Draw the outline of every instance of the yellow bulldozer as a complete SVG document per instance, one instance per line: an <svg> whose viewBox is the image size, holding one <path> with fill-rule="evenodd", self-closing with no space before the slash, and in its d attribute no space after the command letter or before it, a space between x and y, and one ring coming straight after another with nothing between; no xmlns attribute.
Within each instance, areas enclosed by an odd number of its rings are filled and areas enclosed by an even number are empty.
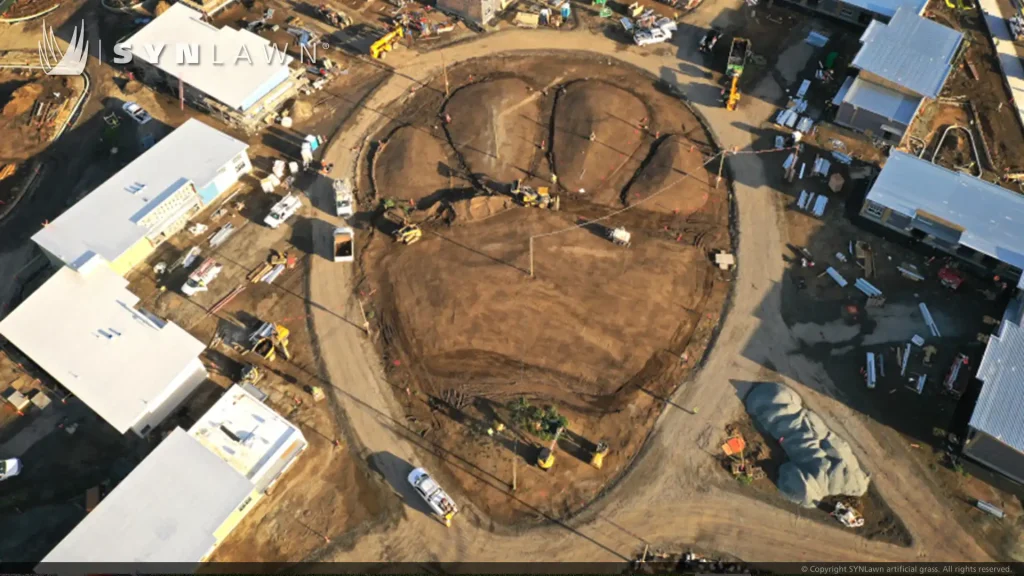
<svg viewBox="0 0 1024 576"><path fill-rule="evenodd" d="M515 180L512 185L511 193L517 202L526 207L536 207L558 211L560 207L560 200L558 196L551 195L549 187L539 187L535 189L531 187L523 185L520 180Z"/></svg>
<svg viewBox="0 0 1024 576"><path fill-rule="evenodd" d="M370 47L370 55L375 59L382 59L386 57L386 54L394 49L400 39L404 38L405 32L405 28L399 25L376 41Z"/></svg>
<svg viewBox="0 0 1024 576"><path fill-rule="evenodd" d="M409 221L407 217L398 209L389 209L384 212L384 218L395 224L398 228L392 233L396 241L407 245L411 245L421 239L422 235L422 231L419 226Z"/></svg>
<svg viewBox="0 0 1024 576"><path fill-rule="evenodd" d="M261 326L251 334L250 339L251 346L250 350L268 361L273 361L279 353L287 361L292 357L288 348L290 331L284 326L264 321Z"/></svg>

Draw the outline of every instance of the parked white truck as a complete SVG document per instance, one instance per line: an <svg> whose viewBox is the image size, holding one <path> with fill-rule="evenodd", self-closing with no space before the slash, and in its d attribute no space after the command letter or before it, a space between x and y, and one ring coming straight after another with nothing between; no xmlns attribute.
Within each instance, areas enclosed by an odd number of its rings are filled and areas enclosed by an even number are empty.
<svg viewBox="0 0 1024 576"><path fill-rule="evenodd" d="M181 289L183 294L190 297L200 292L207 291L210 283L218 276L222 269L222 265L211 258L207 258L191 273Z"/></svg>
<svg viewBox="0 0 1024 576"><path fill-rule="evenodd" d="M354 261L354 235L352 229L347 227L340 227L335 229L334 234L334 262L350 262Z"/></svg>
<svg viewBox="0 0 1024 576"><path fill-rule="evenodd" d="M264 221L266 225L272 229L275 229L294 215L301 207L301 199L293 194L288 194L273 206Z"/></svg>
<svg viewBox="0 0 1024 576"><path fill-rule="evenodd" d="M450 527L452 518L458 513L458 508L454 502L439 485L423 468L416 468L408 475L408 480L415 490L424 500L436 517L448 527Z"/></svg>
<svg viewBox="0 0 1024 576"><path fill-rule="evenodd" d="M333 184L335 195L336 214L340 217L345 218L351 217L354 213L355 209L354 197L350 182L347 180L336 180Z"/></svg>
<svg viewBox="0 0 1024 576"><path fill-rule="evenodd" d="M634 41L636 45L641 46L665 42L671 39L673 34L677 29L676 22L668 18L660 18L654 25L649 28L638 28L634 34Z"/></svg>

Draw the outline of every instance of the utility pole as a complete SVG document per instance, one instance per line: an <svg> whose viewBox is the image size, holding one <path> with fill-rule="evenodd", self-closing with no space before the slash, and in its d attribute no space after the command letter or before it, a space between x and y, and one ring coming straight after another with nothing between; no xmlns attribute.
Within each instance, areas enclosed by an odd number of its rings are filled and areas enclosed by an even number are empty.
<svg viewBox="0 0 1024 576"><path fill-rule="evenodd" d="M718 171L717 179L716 184L716 190L718 187L722 179L722 175L724 167L724 163L727 152L724 148L721 153L720 165Z"/></svg>
<svg viewBox="0 0 1024 576"><path fill-rule="evenodd" d="M447 73L446 63L442 50L441 54L443 73L445 86L445 90L446 100L450 95L450 90L449 81Z"/></svg>
<svg viewBox="0 0 1024 576"><path fill-rule="evenodd" d="M529 240L529 268L530 266L529 274L531 278L534 277L534 237L531 236Z"/></svg>
<svg viewBox="0 0 1024 576"><path fill-rule="evenodd" d="M518 449L517 450L518 442L518 437L514 438L513 461L513 475L511 487L511 491L515 493L517 486L517 471Z"/></svg>

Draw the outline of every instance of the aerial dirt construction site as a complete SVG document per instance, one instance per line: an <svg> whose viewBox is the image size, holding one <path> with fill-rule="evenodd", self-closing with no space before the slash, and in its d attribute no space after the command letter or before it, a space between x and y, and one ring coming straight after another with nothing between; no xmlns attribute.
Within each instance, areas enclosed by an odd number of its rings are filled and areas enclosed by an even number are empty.
<svg viewBox="0 0 1024 576"><path fill-rule="evenodd" d="M663 92L644 74L589 56L525 56L503 57L499 75L492 59L475 60L447 69L449 97L432 85L387 114L360 160L359 205L375 206L358 262L361 278L356 286L391 383L410 420L426 440L457 456L459 466L447 471L489 516L507 523L525 520L505 502L513 496L549 516L564 517L579 511L629 466L667 399L699 364L723 312L732 274L715 266L714 253L730 251L728 182L716 185L718 162L704 166L716 153L703 126L685 104ZM395 240L396 229L408 222L420 227L422 238L410 244ZM545 472L535 465L542 449L553 451L558 464ZM522 190L541 191L548 204L531 206ZM516 481L515 494L485 489ZM523 414L532 410L557 415L533 420ZM570 423L554 442L559 415ZM600 444L605 454L600 468L591 465ZM628 244L613 239L616 228L628 232Z"/></svg>
<svg viewBox="0 0 1024 576"><path fill-rule="evenodd" d="M1024 13L997 0L656 0L628 3L599 0L144 0L0 0L0 522L0 564L13 573L59 573L64 566L111 562L135 574L170 564L194 572L250 571L477 572L525 573L839 573L842 563L889 572L981 573L1018 573L1024 560L1024 379L1024 100ZM206 62L206 46L244 48L256 62ZM198 58L176 61L176 43L203 45Z"/></svg>

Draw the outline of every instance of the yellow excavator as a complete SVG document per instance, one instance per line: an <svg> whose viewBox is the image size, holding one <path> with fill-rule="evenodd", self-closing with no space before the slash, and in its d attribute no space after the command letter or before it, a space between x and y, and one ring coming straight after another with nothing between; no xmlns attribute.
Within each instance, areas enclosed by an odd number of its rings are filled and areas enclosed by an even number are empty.
<svg viewBox="0 0 1024 576"><path fill-rule="evenodd" d="M382 59L386 57L387 52L392 51L400 39L404 38L405 33L403 26L399 25L376 41L370 47L370 55L375 59Z"/></svg>
<svg viewBox="0 0 1024 576"><path fill-rule="evenodd" d="M554 450L557 445L558 440L564 429L563 427L559 427L552 441L548 447L541 448L538 454L537 464L540 469L547 471L553 467L555 460Z"/></svg>
<svg viewBox="0 0 1024 576"><path fill-rule="evenodd" d="M422 231L419 226L409 221L406 216L396 209L388 209L384 214L385 218L399 227L393 233L396 242L401 242L406 245L410 245L421 239L422 235Z"/></svg>
<svg viewBox="0 0 1024 576"><path fill-rule="evenodd" d="M511 194L522 206L543 208L557 211L560 207L560 198L557 196L551 196L549 187L539 187L535 189L531 187L523 185L520 180L515 180L512 185Z"/></svg>
<svg viewBox="0 0 1024 576"><path fill-rule="evenodd" d="M268 322L264 322L250 337L251 346L250 350L268 361L273 361L279 352L285 360L290 360L291 356L290 352L288 348L290 331L285 327L281 325Z"/></svg>

